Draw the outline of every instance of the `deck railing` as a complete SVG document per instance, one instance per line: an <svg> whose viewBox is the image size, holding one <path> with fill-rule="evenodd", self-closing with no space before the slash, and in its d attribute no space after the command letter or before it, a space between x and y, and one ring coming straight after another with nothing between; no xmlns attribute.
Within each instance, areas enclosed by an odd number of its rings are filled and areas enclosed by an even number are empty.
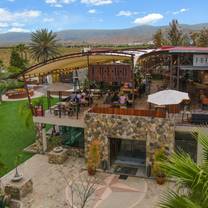
<svg viewBox="0 0 208 208"><path fill-rule="evenodd" d="M96 107L98 106L94 107L88 112L94 113L107 114L124 115L138 116L151 117L164 118L166 117L166 113L164 112L152 110L146 109L135 109L131 108L127 109L123 108L119 108L101 107Z"/></svg>

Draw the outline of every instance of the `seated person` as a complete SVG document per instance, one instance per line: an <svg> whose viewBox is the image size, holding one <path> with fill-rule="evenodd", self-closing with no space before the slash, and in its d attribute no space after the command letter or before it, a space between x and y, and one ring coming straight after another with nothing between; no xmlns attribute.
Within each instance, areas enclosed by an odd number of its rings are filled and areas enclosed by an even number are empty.
<svg viewBox="0 0 208 208"><path fill-rule="evenodd" d="M122 93L119 99L119 101L121 105L125 105L127 100L126 96L123 94Z"/></svg>
<svg viewBox="0 0 208 208"><path fill-rule="evenodd" d="M128 88L132 89L133 88L133 84L131 83L132 82L128 83Z"/></svg>
<svg viewBox="0 0 208 208"><path fill-rule="evenodd" d="M85 96L84 97L86 96L86 92L84 90L81 94L81 96Z"/></svg>
<svg viewBox="0 0 208 208"><path fill-rule="evenodd" d="M182 118L182 121L184 121L184 116L188 117L187 118L187 121L189 121L191 116L191 104L190 100L184 100L183 102L184 106L183 104Z"/></svg>
<svg viewBox="0 0 208 208"><path fill-rule="evenodd" d="M111 99L112 104L115 105L119 105L119 97L117 93L115 92L112 98Z"/></svg>
<svg viewBox="0 0 208 208"><path fill-rule="evenodd" d="M88 106L88 102L85 98L85 96L81 95L80 99L80 103L84 105L86 105L87 104Z"/></svg>
<svg viewBox="0 0 208 208"><path fill-rule="evenodd" d="M76 94L73 100L71 101L73 102L80 103L81 93L80 95L77 91Z"/></svg>
<svg viewBox="0 0 208 208"><path fill-rule="evenodd" d="M105 95L104 100L104 104L110 104L111 102L111 98L112 100L111 95L111 93L109 92L108 91Z"/></svg>
<svg viewBox="0 0 208 208"><path fill-rule="evenodd" d="M129 106L133 104L133 94L132 93L128 93L127 100L127 105Z"/></svg>
<svg viewBox="0 0 208 208"><path fill-rule="evenodd" d="M70 101L74 101L76 96L76 93L74 91L70 96Z"/></svg>

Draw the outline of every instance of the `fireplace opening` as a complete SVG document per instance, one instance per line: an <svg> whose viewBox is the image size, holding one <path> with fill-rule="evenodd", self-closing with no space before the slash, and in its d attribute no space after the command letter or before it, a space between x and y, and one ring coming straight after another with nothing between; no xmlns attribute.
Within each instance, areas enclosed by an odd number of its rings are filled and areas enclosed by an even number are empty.
<svg viewBox="0 0 208 208"><path fill-rule="evenodd" d="M110 161L111 167L116 165L122 167L121 169L127 168L129 167L130 172L134 173L133 169L136 168L141 167L145 168L146 166L146 141L129 140L125 139L120 139L110 138ZM128 175L128 170L127 173Z"/></svg>

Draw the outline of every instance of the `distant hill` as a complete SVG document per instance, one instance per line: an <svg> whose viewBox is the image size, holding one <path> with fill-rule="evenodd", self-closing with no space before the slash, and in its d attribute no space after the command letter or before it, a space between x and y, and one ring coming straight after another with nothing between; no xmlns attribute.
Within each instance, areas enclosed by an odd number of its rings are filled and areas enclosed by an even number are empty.
<svg viewBox="0 0 208 208"><path fill-rule="evenodd" d="M131 28L126 29L104 30L94 30L96 29L88 30L66 30L57 32L57 35L60 42L77 42L102 43L116 44L129 43L142 43L146 42L151 41L154 33L160 28L164 29L165 30L169 27L167 26L163 26L159 27L155 26L150 26L147 25L143 26L139 26ZM8 33L0 34L0 45L20 43L20 42L24 42L26 43L30 41L30 33L17 33L12 32ZM181 25L181 26L185 32L197 31L205 27L208 27L208 23L204 23L206 24L186 25Z"/></svg>

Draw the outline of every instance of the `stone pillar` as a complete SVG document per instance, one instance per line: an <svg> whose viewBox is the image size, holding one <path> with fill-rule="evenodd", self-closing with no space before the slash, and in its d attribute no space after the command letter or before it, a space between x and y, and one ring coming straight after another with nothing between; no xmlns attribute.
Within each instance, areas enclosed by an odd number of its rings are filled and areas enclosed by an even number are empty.
<svg viewBox="0 0 208 208"><path fill-rule="evenodd" d="M46 133L46 129L44 128L42 128L42 138L43 148L43 152L44 154L47 150L47 142Z"/></svg>
<svg viewBox="0 0 208 208"><path fill-rule="evenodd" d="M5 185L5 190L4 190L6 195L10 195L12 199L15 199L20 200L27 195L27 194L32 192L33 188L33 183L31 178L23 178L21 181L17 182L13 182L11 181Z"/></svg>
<svg viewBox="0 0 208 208"><path fill-rule="evenodd" d="M36 140L38 154L39 153L43 154L44 150L43 152L43 136L42 132L43 134L42 128L43 130L43 124L39 123L37 123L35 124L36 128Z"/></svg>

